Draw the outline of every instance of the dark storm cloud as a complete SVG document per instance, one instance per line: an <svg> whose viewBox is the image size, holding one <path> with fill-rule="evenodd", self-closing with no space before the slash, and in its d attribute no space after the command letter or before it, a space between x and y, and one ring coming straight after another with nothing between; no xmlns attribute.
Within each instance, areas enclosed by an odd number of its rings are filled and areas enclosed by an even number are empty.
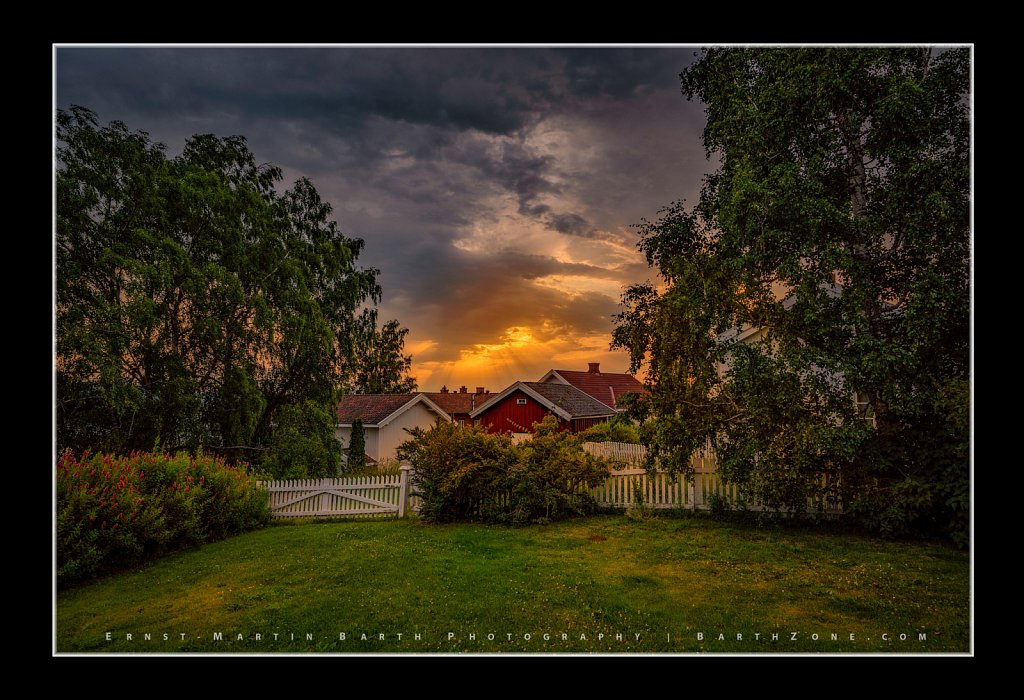
<svg viewBox="0 0 1024 700"><path fill-rule="evenodd" d="M536 90L536 76L558 60L557 54L546 51L462 49L342 48L179 48L63 48L58 50L58 99L63 105L62 95L80 94L97 106L120 107L138 112L194 113L198 108L224 111L248 118L268 117L298 119L345 131L373 116L414 124L433 125L457 131L473 129L492 134L510 134L532 121L545 92Z"/></svg>
<svg viewBox="0 0 1024 700"><path fill-rule="evenodd" d="M609 240L618 241L624 237L615 233L597 230L583 217L575 213L567 212L547 217L546 226L550 229L567 235L596 240Z"/></svg>
<svg viewBox="0 0 1024 700"><path fill-rule="evenodd" d="M579 263L567 263L546 256L507 251L485 255L471 253L450 247L444 248L425 247L402 263L401 272L409 281L405 288L409 295L424 304L443 306L451 299L467 298L488 299L494 294L485 290L492 289L498 281L507 281L515 287L522 286L522 280L530 281L558 275L586 277L596 279L617 279L620 273L615 269Z"/></svg>
<svg viewBox="0 0 1024 700"><path fill-rule="evenodd" d="M559 232L571 235L577 235L586 236L591 230L591 228L585 219L577 214L569 213L565 213L549 217L548 222L550 227Z"/></svg>
<svg viewBox="0 0 1024 700"><path fill-rule="evenodd" d="M680 56L678 50L666 51L637 48L612 49L570 49L563 52L566 59L565 72L567 77L569 94L577 98L611 97L616 100L628 100L645 91L678 88L678 74L686 57Z"/></svg>
<svg viewBox="0 0 1024 700"><path fill-rule="evenodd" d="M173 155L193 133L244 134L259 161L281 165L288 181L308 175L332 207L342 229L367 241L360 261L381 270L385 317L397 316L417 337L437 340L436 358L457 358L459 348L498 342L509 326L560 328L566 333L607 333L618 300L596 292L568 295L544 285L547 277L563 275L630 284L651 276L638 253L631 262L623 259L637 239L628 227L676 198L696 194L705 165L699 141L703 110L680 97L677 73L692 60L692 49L510 48L57 48L55 76L58 108L79 104L95 109L101 122L118 119L165 142ZM487 231L515 214L570 246L556 260L549 250L516 249L515 238L496 242L503 249L471 254L452 245L476 231ZM586 253L570 263L575 246L584 246ZM554 138L562 149L547 150Z"/></svg>
<svg viewBox="0 0 1024 700"><path fill-rule="evenodd" d="M508 190L515 193L518 198L520 213L535 216L551 210L545 205L534 205L535 199L544 194L558 194L562 189L547 176L555 160L552 156L531 154L522 144L514 143L503 144L499 157L483 158L479 163L481 171Z"/></svg>
<svg viewBox="0 0 1024 700"><path fill-rule="evenodd" d="M358 132L375 117L409 124L433 126L450 131L476 130L487 134L510 135L569 102L599 97L625 100L646 89L678 89L677 75L688 52L668 49L302 48L225 48L60 48L57 52L57 87L59 107L75 101L103 112L112 111L141 116L200 118L204 116L241 123L269 119L299 120L334 133Z"/></svg>
<svg viewBox="0 0 1024 700"><path fill-rule="evenodd" d="M256 149L266 146L273 161L321 174L337 167L373 172L397 152L422 161L440 157L480 168L480 175L517 195L521 213L539 217L551 211L535 199L560 190L551 178L552 156L534 153L514 141L489 150L471 142L451 151L458 135L473 131L488 135L512 136L550 114L576 110L595 96L624 101L637 92L659 87L675 92L682 51L640 49L414 49L410 48L262 49L214 48L62 48L57 51L57 91L59 107L76 102L97 110L101 119L121 119L175 146L196 131L211 130L221 135L244 133Z"/></svg>

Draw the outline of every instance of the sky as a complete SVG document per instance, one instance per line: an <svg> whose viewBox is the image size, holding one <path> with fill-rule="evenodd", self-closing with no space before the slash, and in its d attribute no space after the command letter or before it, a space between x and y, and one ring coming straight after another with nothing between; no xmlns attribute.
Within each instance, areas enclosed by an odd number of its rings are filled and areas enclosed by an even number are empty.
<svg viewBox="0 0 1024 700"><path fill-rule="evenodd" d="M586 370L588 362L599 362L602 371L627 372L628 355L608 348L622 292L629 285L656 279L638 249L635 226L675 200L697 201L704 174L710 170L700 138L705 121L703 104L688 102L680 91L678 73L696 60L697 47L572 48L568 47L59 47L55 49L55 104L62 109L78 103L95 111L101 124L118 119L166 144L173 156L192 134L244 135L257 160L281 166L287 184L307 176L330 205L341 230L366 242L359 264L379 269L381 322L395 317L409 332L405 343L420 390L482 386L497 392L517 380L536 381L550 368Z"/></svg>

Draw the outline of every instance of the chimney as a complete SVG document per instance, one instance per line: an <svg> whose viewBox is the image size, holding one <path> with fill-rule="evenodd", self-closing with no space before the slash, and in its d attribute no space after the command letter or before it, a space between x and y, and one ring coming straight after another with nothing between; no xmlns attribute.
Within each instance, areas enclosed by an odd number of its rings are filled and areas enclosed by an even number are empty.
<svg viewBox="0 0 1024 700"><path fill-rule="evenodd" d="M459 392L461 394L467 393L467 387L464 385L460 387Z"/></svg>
<svg viewBox="0 0 1024 700"><path fill-rule="evenodd" d="M592 362L587 364L589 365L588 373L600 373L599 366L599 362Z"/></svg>
<svg viewBox="0 0 1024 700"><path fill-rule="evenodd" d="M481 386L477 386L475 392L477 394L481 394L485 393L485 388Z"/></svg>
<svg viewBox="0 0 1024 700"><path fill-rule="evenodd" d="M440 393L445 394L449 393L449 391L446 385L443 385L440 391Z"/></svg>

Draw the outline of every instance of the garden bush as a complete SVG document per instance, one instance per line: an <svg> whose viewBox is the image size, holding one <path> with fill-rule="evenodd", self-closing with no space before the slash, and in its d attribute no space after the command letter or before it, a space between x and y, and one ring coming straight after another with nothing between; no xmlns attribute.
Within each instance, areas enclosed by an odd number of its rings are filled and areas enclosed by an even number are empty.
<svg viewBox="0 0 1024 700"><path fill-rule="evenodd" d="M615 442L635 444L642 444L638 427L627 417L621 414L608 422L595 424L581 433L580 436L583 441L596 442Z"/></svg>
<svg viewBox="0 0 1024 700"><path fill-rule="evenodd" d="M59 584L69 583L135 565L171 551L191 547L266 525L270 520L267 494L244 469L228 465L222 458L202 453L194 457L184 452L175 455L135 452L127 456L83 453L80 459L65 451L57 460L57 574Z"/></svg>
<svg viewBox="0 0 1024 700"><path fill-rule="evenodd" d="M450 422L439 419L430 430L418 428L410 430L412 438L401 445L398 450L399 459L410 461L413 467L412 482L422 497L420 515L427 520L437 522L453 522L491 518L499 508L502 481L516 461L517 453L508 434L489 434L484 428L477 426L460 427Z"/></svg>
<svg viewBox="0 0 1024 700"><path fill-rule="evenodd" d="M561 519L594 512L597 505L588 491L608 478L609 463L583 451L581 437L567 432L559 432L553 418L534 425L533 439L515 446L508 434L491 434L478 426L462 428L442 420L429 430L410 430L412 438L399 448L399 458L409 460L413 467L412 481L422 497L420 516L427 520L437 522L482 521L521 525Z"/></svg>
<svg viewBox="0 0 1024 700"><path fill-rule="evenodd" d="M535 425L532 439L517 446L518 458L514 466L505 475L500 486L508 493L507 505L497 514L497 520L519 525L534 522L543 522L594 513L597 503L588 491L606 480L609 474L608 462L583 451L583 438L566 431L558 431L558 423L550 416Z"/></svg>

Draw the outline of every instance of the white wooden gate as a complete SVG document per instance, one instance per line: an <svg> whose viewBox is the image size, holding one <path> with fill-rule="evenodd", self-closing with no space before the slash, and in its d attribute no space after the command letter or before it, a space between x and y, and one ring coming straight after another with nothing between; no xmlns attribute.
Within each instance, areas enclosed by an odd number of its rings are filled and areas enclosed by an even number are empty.
<svg viewBox="0 0 1024 700"><path fill-rule="evenodd" d="M406 513L410 467L403 465L399 475L391 475L263 482L262 486L270 492L270 508L273 516L282 518L342 516L364 518L394 515L402 519Z"/></svg>

